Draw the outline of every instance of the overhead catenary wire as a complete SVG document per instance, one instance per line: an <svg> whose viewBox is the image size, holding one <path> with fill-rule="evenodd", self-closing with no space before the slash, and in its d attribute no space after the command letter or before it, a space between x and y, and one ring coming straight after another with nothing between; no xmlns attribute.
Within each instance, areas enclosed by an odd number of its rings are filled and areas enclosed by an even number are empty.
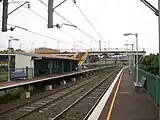
<svg viewBox="0 0 160 120"><path fill-rule="evenodd" d="M27 32L29 32L33 34L39 35L39 36L43 37L54 40L60 42L67 44L70 44L68 43L63 41L56 38L55 38L48 36L44 35L40 33L35 32L23 27L14 25L8 23L7 25L17 28L18 28ZM2 22L1 20L0 22Z"/></svg>
<svg viewBox="0 0 160 120"><path fill-rule="evenodd" d="M75 25L73 23L60 14L54 10L55 14L56 14L67 22L72 25ZM99 42L97 40L89 35L77 26L77 29L81 32L87 36L91 39L95 41L95 42ZM48 7L48 5L41 0L37 0L45 6Z"/></svg>
<svg viewBox="0 0 160 120"><path fill-rule="evenodd" d="M76 9L77 8L87 21L90 25L95 31L102 40L104 39L102 37L97 30L86 16L82 10L81 11L80 6L79 8L75 2Z"/></svg>
<svg viewBox="0 0 160 120"><path fill-rule="evenodd" d="M60 17L62 18L69 23L73 25L73 23L68 20L64 17L54 10L55 14L56 14ZM38 0L40 3L47 7L49 6L41 0Z"/></svg>
<svg viewBox="0 0 160 120"><path fill-rule="evenodd" d="M40 36L50 38L50 37L44 35L34 32L30 31L27 29L20 27L17 26L17 28L19 28L34 34L36 34ZM41 15L30 9L29 8L30 11L37 15L41 18L45 20L46 22L47 20L47 19L41 16ZM67 21L68 23L72 24L72 23L58 13L56 11L56 14ZM39 0L40 2L46 6L48 5L43 2L44 1ZM14 0L11 0L14 2L20 5L22 5L20 3ZM72 38L76 40L77 39L72 36L72 35L69 36L71 36L73 37ZM8 24L9 25L14 27L14 25ZM24 6L22 7L24 7L28 9L28 7ZM88 45L86 45L80 41L80 42L86 46ZM65 33L64 31L62 32L69 35L68 33ZM62 31L62 30L61 29L61 31ZM79 40L78 39L78 41L79 41ZM68 43L67 42L67 44L68 44Z"/></svg>
<svg viewBox="0 0 160 120"><path fill-rule="evenodd" d="M31 9L28 9L29 8L25 6L22 6L26 8L29 10L33 13L35 14L44 20L46 21L48 20L36 12ZM89 35L78 27L77 28L78 30L90 38L96 42L98 42L98 41ZM60 14L58 12L54 11L56 14L67 22L71 24L72 25L74 24L68 20ZM40 2L47 7L47 4L40 0L37 0ZM20 5L21 5L18 1L12 0L14 2ZM28 30L28 32L29 32L29 31ZM37 33L37 35L38 35L38 34Z"/></svg>
<svg viewBox="0 0 160 120"><path fill-rule="evenodd" d="M61 29L60 30L60 31L66 34L71 37L75 40L81 43L87 47L89 46L87 45L81 41L75 38L75 37Z"/></svg>
<svg viewBox="0 0 160 120"><path fill-rule="evenodd" d="M95 31L97 33L101 40L103 40L104 44L107 44L107 43L102 37L98 31L93 25L84 13L76 3L75 4L76 8L77 8L87 21L90 25ZM106 47L105 45L103 46Z"/></svg>
<svg viewBox="0 0 160 120"><path fill-rule="evenodd" d="M72 23L61 15L55 11L56 14L65 20L69 23L73 25ZM43 17L34 11L30 9L29 10L31 11L46 21L47 21L47 19ZM43 2L44 1L39 0L39 3L40 1L43 5L47 6L48 5ZM22 5L16 1L12 0L14 2L20 5ZM81 33L82 31L85 35L85 32L81 30ZM26 6L22 6L24 7L28 9ZM66 34L68 33L65 33L64 31L62 32ZM83 43L82 43L82 44L86 45ZM75 37L74 39L76 39ZM72 35L70 35L70 36L71 36ZM72 37L73 39L73 36ZM89 35L89 37L90 37L90 36ZM68 35L69 35L69 34L68 34Z"/></svg>
<svg viewBox="0 0 160 120"><path fill-rule="evenodd" d="M25 6L22 7L29 9L27 10L29 10L33 13L35 14L44 20L48 21L47 20L47 19L39 14L33 10ZM21 5L18 1L12 0L14 2L20 5Z"/></svg>

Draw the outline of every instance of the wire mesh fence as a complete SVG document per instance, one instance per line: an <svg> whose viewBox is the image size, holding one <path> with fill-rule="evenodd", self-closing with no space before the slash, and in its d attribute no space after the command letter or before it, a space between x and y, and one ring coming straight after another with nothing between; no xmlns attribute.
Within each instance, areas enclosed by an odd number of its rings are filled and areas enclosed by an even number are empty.
<svg viewBox="0 0 160 120"><path fill-rule="evenodd" d="M146 83L145 83L144 87L148 93L154 101L157 106L159 107L160 105L160 77L158 76L156 76L152 74L141 69L138 69L138 77L139 79L137 80L142 81L140 80L145 78L146 79Z"/></svg>

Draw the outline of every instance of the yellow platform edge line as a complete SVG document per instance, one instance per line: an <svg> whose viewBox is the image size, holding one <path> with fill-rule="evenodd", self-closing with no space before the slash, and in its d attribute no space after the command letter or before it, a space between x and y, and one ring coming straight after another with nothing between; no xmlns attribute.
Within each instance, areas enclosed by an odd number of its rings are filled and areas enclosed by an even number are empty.
<svg viewBox="0 0 160 120"><path fill-rule="evenodd" d="M114 96L111 103L110 108L108 113L107 118L106 120L110 120L111 115L113 108L116 98L120 85L123 74L124 73L122 73L119 79L118 86L117 84L116 90L114 94Z"/></svg>

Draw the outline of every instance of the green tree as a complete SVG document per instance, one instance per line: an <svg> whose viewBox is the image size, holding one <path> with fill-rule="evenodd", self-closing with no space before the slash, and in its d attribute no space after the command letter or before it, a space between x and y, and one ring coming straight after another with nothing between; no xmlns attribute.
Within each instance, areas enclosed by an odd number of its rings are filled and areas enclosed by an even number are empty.
<svg viewBox="0 0 160 120"><path fill-rule="evenodd" d="M8 53L8 50L4 50L0 51L1 55L3 53Z"/></svg>
<svg viewBox="0 0 160 120"><path fill-rule="evenodd" d="M146 56L140 61L140 65L139 65L141 69L142 69L155 75L158 75L158 69L159 71L158 66L158 59L159 55L157 54L151 54Z"/></svg>

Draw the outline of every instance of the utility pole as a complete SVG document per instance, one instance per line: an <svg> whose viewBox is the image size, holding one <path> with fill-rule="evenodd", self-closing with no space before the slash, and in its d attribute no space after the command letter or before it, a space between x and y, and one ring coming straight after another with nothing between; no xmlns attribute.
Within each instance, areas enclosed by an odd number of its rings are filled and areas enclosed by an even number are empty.
<svg viewBox="0 0 160 120"><path fill-rule="evenodd" d="M160 75L160 17L159 15L158 18L158 22L159 28L158 26L159 30L159 77ZM158 8L159 14L160 16L160 0L158 0ZM159 117L160 117L160 116L159 115Z"/></svg>
<svg viewBox="0 0 160 120"><path fill-rule="evenodd" d="M131 51L130 52L133 53L133 54L130 55L128 54L128 62L129 62L129 65L130 67L129 68L130 68L130 73L132 74L134 72L134 67L135 67L135 58L134 58L134 53L133 52L135 50L133 49L133 44L128 44L129 43L125 44L125 46L131 45L132 47ZM126 53L128 53L126 52ZM127 48L127 47L126 47ZM126 51L127 51L127 50Z"/></svg>
<svg viewBox="0 0 160 120"><path fill-rule="evenodd" d="M158 26L159 30L159 77L160 75L160 0L158 0L158 14L159 12L158 20L158 24L159 28ZM160 96L158 100L159 106L160 106ZM160 107L159 108L159 120L160 120ZM159 87L158 90L160 89Z"/></svg>
<svg viewBox="0 0 160 120"><path fill-rule="evenodd" d="M108 40L108 50L110 50L110 40Z"/></svg>
<svg viewBox="0 0 160 120"><path fill-rule="evenodd" d="M53 22L53 14L54 10L67 1L68 0L63 0L63 1L53 8L54 4L54 0L48 0L48 24L48 28L53 28L54 27ZM47 5L44 3L42 3L44 2L40 0L41 3L45 5L46 7ZM72 1L75 3L76 3L75 0ZM73 26L72 24L71 26ZM68 25L68 24L67 23L67 25ZM59 27L59 26L58 25L58 27Z"/></svg>
<svg viewBox="0 0 160 120"><path fill-rule="evenodd" d="M131 44L132 48L132 54L133 52L132 57L132 73L134 74L135 61L134 46L134 44Z"/></svg>
<svg viewBox="0 0 160 120"><path fill-rule="evenodd" d="M57 43L57 51L60 52L59 45L59 40Z"/></svg>
<svg viewBox="0 0 160 120"><path fill-rule="evenodd" d="M3 11L2 15L3 13L2 18L2 32L7 32L7 26L8 12L8 0L3 0Z"/></svg>
<svg viewBox="0 0 160 120"><path fill-rule="evenodd" d="M136 38L136 84L138 85L139 80L138 79L138 33L135 34Z"/></svg>
<svg viewBox="0 0 160 120"><path fill-rule="evenodd" d="M99 50L101 53L101 40L99 40Z"/></svg>
<svg viewBox="0 0 160 120"><path fill-rule="evenodd" d="M100 58L100 68L102 67L101 62L101 40L99 40L99 46ZM102 70L103 69L101 69L101 70Z"/></svg>
<svg viewBox="0 0 160 120"><path fill-rule="evenodd" d="M24 1L26 2L22 1L22 2L25 2L13 10L9 13L8 12L8 3L9 5L8 0L3 0L3 6L2 19L2 32L7 32L7 30L11 30L12 31L16 28L12 28L12 27L9 29L7 29L7 26L8 16L20 8L26 4L28 4L28 8L30 8L30 3L28 1ZM2 0L0 0L1 3Z"/></svg>
<svg viewBox="0 0 160 120"><path fill-rule="evenodd" d="M48 28L53 28L53 14L54 10L53 12L53 6L54 0L48 0Z"/></svg>
<svg viewBox="0 0 160 120"><path fill-rule="evenodd" d="M91 39L90 48L91 53L92 51L92 41Z"/></svg>
<svg viewBox="0 0 160 120"><path fill-rule="evenodd" d="M22 44L21 42L19 47L21 47L18 49L22 50Z"/></svg>

